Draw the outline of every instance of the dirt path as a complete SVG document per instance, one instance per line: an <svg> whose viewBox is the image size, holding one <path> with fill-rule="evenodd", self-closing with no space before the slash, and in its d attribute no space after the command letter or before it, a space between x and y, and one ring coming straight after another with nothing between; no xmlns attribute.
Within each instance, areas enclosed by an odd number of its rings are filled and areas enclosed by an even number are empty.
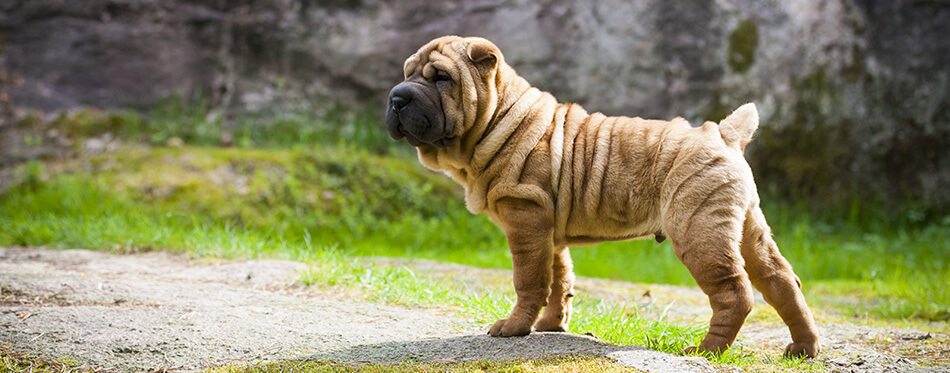
<svg viewBox="0 0 950 373"><path fill-rule="evenodd" d="M187 371L230 363L293 359L329 358L340 361L381 362L410 359L425 361L456 361L586 353L608 357L647 372L716 371L705 359L680 357L632 346L612 346L586 336L558 333L541 333L522 338L501 339L484 336L484 329L439 309L395 307L348 299L347 295L322 292L294 284L303 264L284 261L250 261L219 264L197 263L182 256L160 253L121 256L83 250L53 251L40 249L0 248L0 340L18 351L29 351L53 358L69 358L96 369L123 371L166 369ZM872 348L854 341L882 336L910 341L936 338L919 332L825 325L822 331L828 339L826 365L847 371L950 371L941 367L919 368L912 359ZM782 344L785 337L783 328L752 325L743 331L753 345ZM642 291L632 285L584 279L579 287L612 288L614 294ZM671 293L695 291L670 288ZM437 274L439 264L428 269Z"/></svg>

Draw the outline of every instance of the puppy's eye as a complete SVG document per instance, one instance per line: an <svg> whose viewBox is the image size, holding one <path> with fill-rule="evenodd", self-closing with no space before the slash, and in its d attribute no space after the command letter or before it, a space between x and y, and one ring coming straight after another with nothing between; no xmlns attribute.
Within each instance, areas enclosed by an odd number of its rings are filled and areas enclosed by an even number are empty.
<svg viewBox="0 0 950 373"><path fill-rule="evenodd" d="M434 79L435 82L441 82L452 81L452 80L451 76L447 73L442 71L438 71Z"/></svg>

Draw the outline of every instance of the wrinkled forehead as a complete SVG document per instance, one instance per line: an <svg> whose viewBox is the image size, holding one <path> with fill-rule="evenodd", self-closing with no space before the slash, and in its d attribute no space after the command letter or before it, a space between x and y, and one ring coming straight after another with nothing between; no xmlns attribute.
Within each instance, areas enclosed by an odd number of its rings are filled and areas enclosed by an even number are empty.
<svg viewBox="0 0 950 373"><path fill-rule="evenodd" d="M429 76L432 69L439 69L444 70L450 65L454 65L456 61L460 61L465 60L459 57L465 56L465 44L463 38L455 36L446 36L431 41L422 47L405 61L404 66L404 78L407 78L420 71L425 76Z"/></svg>

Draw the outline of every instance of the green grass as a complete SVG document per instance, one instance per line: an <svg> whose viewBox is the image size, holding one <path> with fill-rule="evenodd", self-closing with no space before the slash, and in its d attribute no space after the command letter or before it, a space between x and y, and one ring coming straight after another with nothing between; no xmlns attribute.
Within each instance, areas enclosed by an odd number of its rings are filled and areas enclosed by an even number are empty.
<svg viewBox="0 0 950 373"><path fill-rule="evenodd" d="M135 147L117 154L92 158L84 165L61 165L65 168L90 167L92 172L65 172L41 181L43 169L35 164L24 167L22 184L0 197L0 222L10 228L0 232L1 244L34 245L52 244L86 248L119 247L144 249L165 248L194 251L199 255L219 255L227 257L277 256L297 259L285 247L308 240L319 246L339 246L349 254L416 256L495 266L507 261L504 240L483 216L469 215L461 205L454 184L442 178L436 178L414 164L347 147L334 147L318 151L278 150L243 150L208 148L180 149L151 149ZM259 237L264 243L253 247L211 238L204 233L220 230ZM455 237L464 236L474 239L468 247L459 245Z"/></svg>
<svg viewBox="0 0 950 373"><path fill-rule="evenodd" d="M466 212L459 187L446 177L425 171L414 159L399 155L381 155L347 144L310 149L156 148L133 146L78 162L47 165L35 162L20 167L20 184L0 197L0 245L45 245L126 250L170 249L230 258L275 257L302 260L314 255L301 248L304 240L314 247L336 247L345 255L374 255L433 259L484 267L511 268L504 235L483 215L474 216ZM878 300L853 310L887 318L915 318L946 321L950 316L950 292L944 284L950 282L950 218L922 225L889 226L886 222L858 218L851 222L829 222L801 207L772 203L764 206L779 246L801 277L807 294L822 295L811 290L830 291L834 297L865 297ZM648 283L695 284L686 269L677 261L668 243L659 244L648 240L611 243L572 249L576 270L581 275Z"/></svg>
<svg viewBox="0 0 950 373"><path fill-rule="evenodd" d="M55 359L50 359L36 355L34 352L26 353L13 352L8 343L4 342L0 344L0 373L13 372L21 373L22 372L39 373L82 372L92 371L87 367L83 367L80 363L68 358Z"/></svg>

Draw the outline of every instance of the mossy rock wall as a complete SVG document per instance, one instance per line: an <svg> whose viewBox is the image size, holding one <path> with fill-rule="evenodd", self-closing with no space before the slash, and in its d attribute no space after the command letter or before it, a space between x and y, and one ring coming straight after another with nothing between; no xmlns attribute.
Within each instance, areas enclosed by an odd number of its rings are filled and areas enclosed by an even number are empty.
<svg viewBox="0 0 950 373"><path fill-rule="evenodd" d="M146 108L167 96L206 97L215 107L252 111L323 110L339 103L378 106L380 114L388 89L402 78L401 62L427 40L444 34L481 35L497 42L512 65L533 84L555 94L559 100L582 103L591 111L666 119L681 115L694 122L720 119L744 102L756 102L761 112L761 130L747 153L763 187L820 203L884 196L893 201L912 200L945 209L950 203L950 113L950 5L942 1L792 0L766 2L754 0L606 0L593 2L461 0L351 1L265 0L222 1L32 0L0 2L0 102L49 111L80 106Z"/></svg>

